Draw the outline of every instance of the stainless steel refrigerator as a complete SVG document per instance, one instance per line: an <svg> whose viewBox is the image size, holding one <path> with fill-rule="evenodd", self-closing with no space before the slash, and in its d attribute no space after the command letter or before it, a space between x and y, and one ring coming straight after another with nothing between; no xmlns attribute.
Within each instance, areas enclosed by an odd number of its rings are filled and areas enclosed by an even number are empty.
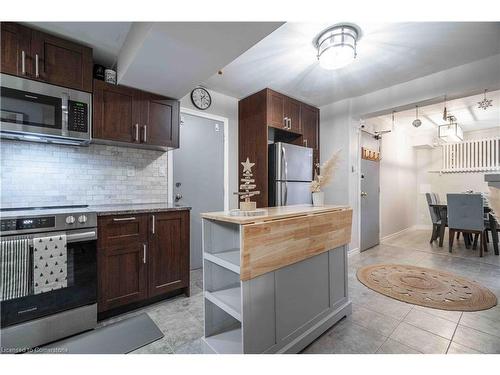
<svg viewBox="0 0 500 375"><path fill-rule="evenodd" d="M312 194L310 190L310 185L313 175L313 149L309 148L281 142L279 142L269 145L269 206L280 206L312 203Z"/></svg>

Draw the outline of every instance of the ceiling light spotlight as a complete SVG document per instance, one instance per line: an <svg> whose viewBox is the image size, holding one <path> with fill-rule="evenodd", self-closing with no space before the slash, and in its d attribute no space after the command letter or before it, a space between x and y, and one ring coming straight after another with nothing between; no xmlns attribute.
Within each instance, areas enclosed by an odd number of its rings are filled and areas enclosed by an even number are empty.
<svg viewBox="0 0 500 375"><path fill-rule="evenodd" d="M317 50L317 57L322 68L330 70L341 68L351 63L357 57L357 43L361 36L361 30L356 26L352 24L339 24L330 27L317 35L313 40L313 44Z"/></svg>

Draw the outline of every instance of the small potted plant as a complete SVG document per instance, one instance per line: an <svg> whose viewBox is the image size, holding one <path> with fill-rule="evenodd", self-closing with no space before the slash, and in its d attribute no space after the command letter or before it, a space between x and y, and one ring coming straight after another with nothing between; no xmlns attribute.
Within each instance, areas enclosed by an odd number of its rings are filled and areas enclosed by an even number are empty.
<svg viewBox="0 0 500 375"><path fill-rule="evenodd" d="M338 166L340 159L340 150L333 154L331 158L326 161L321 165L318 162L315 167L315 175L310 187L312 194L313 206L324 206L324 191L321 190L330 183L333 179L334 173Z"/></svg>

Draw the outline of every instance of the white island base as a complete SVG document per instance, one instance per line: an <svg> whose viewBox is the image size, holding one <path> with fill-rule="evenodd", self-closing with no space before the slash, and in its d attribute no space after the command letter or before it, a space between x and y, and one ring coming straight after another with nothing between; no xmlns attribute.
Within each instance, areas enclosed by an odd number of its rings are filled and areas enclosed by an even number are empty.
<svg viewBox="0 0 500 375"><path fill-rule="evenodd" d="M347 291L347 244L350 240L352 210L344 207L328 207L323 210L308 211L303 206L285 217L267 216L252 222L247 218L237 222L222 220L212 214L203 215L203 223L205 335L202 340L204 352L225 354L260 353L298 353L338 321L351 313L351 305Z"/></svg>

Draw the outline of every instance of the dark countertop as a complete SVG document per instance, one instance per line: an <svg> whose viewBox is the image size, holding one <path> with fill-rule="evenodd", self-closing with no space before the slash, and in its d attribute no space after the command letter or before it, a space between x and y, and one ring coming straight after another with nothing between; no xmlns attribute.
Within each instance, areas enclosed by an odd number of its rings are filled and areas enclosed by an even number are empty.
<svg viewBox="0 0 500 375"><path fill-rule="evenodd" d="M99 205L89 206L88 209L89 210L97 213L97 216L113 215L118 214L134 214L154 212L162 212L171 211L190 210L191 207L173 204L163 203L148 203L140 204L119 204Z"/></svg>

